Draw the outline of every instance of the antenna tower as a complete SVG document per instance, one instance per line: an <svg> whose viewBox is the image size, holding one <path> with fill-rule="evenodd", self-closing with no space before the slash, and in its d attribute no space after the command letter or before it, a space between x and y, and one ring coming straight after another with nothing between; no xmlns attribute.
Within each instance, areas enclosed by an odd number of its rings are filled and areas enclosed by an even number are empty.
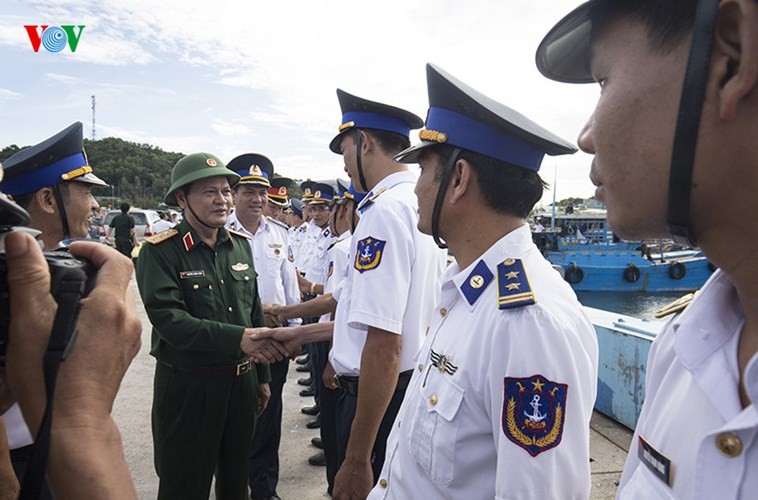
<svg viewBox="0 0 758 500"><path fill-rule="evenodd" d="M92 95L91 98L92 120L92 140L95 141L96 139L96 126L95 128L96 123L95 116L96 104L96 100L95 95Z"/></svg>

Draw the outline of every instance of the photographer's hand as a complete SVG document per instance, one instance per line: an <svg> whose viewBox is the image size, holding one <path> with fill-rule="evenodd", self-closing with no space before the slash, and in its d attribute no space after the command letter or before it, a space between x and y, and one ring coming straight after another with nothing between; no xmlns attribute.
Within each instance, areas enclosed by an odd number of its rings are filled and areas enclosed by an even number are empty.
<svg viewBox="0 0 758 500"><path fill-rule="evenodd" d="M131 261L110 248L96 243L76 242L69 248L73 255L90 260L99 271L95 287L88 297L83 299L77 324L78 338L68 358L60 365L55 395L48 466L48 478L56 498L137 498L125 460L118 430L109 414L122 378L140 346L141 324L136 312L133 293L129 286L133 267ZM36 242L27 234L11 233L5 240L10 296L11 320L7 359L7 375L10 386L20 405L26 421L34 435L39 427L46 403L43 375L43 356L46 350L57 306L50 292L50 277L47 264Z"/></svg>

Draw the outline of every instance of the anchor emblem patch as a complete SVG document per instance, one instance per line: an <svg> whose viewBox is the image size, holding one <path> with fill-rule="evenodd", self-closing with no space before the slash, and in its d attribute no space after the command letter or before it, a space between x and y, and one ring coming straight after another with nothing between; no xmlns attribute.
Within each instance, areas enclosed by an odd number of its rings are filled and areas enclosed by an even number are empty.
<svg viewBox="0 0 758 500"><path fill-rule="evenodd" d="M566 400L568 384L555 383L540 375L535 375L525 378L517 378L505 377L504 382L504 396L502 418L503 432L508 439L525 450L534 457L560 444L566 415Z"/></svg>

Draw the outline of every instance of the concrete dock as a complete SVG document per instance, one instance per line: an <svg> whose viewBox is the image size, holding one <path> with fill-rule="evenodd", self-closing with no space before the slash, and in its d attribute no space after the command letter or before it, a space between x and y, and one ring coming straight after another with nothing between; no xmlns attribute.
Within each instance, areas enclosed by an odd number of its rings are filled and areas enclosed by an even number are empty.
<svg viewBox="0 0 758 500"><path fill-rule="evenodd" d="M150 418L153 376L155 361L149 354L151 326L140 303L135 280L131 281L137 299L139 312L143 325L142 348L126 374L114 407L113 414L121 433L127 460L136 486L138 497L145 500L157 498L158 479L153 468L152 441ZM284 387L284 413L280 453L281 467L278 494L284 500L314 500L328 497L326 491L325 468L308 465L307 458L318 451L310 444L311 438L318 435L318 431L306 429L305 424L312 418L299 412L301 407L313 404L312 398L301 398L298 394L302 388L295 381L304 375L295 371L296 363L291 363L287 382ZM596 412L591 422L592 500L605 500L614 498L627 452L632 438L632 432L627 428Z"/></svg>

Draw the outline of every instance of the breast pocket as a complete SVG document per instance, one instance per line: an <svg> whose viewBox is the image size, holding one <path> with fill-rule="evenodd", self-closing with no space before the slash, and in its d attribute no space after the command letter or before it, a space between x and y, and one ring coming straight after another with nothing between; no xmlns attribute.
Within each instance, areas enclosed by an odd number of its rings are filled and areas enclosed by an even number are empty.
<svg viewBox="0 0 758 500"><path fill-rule="evenodd" d="M248 311L252 309L257 291L257 286L256 281L257 273L251 268L239 271L230 270L230 274L232 281L233 292L239 303L239 307L243 310Z"/></svg>
<svg viewBox="0 0 758 500"><path fill-rule="evenodd" d="M411 435L412 443L411 449L415 460L422 469L426 471L435 482L445 485L453 481L455 473L454 453L461 419L459 414L465 391L451 380L449 375L431 371L425 384L420 389L422 397L417 407L412 423Z"/></svg>
<svg viewBox="0 0 758 500"><path fill-rule="evenodd" d="M212 319L214 314L214 305L215 301L214 296L214 287L211 279L205 276L199 276L197 277L187 278L181 279L181 284L184 301L187 306L188 310L192 316L202 319Z"/></svg>

